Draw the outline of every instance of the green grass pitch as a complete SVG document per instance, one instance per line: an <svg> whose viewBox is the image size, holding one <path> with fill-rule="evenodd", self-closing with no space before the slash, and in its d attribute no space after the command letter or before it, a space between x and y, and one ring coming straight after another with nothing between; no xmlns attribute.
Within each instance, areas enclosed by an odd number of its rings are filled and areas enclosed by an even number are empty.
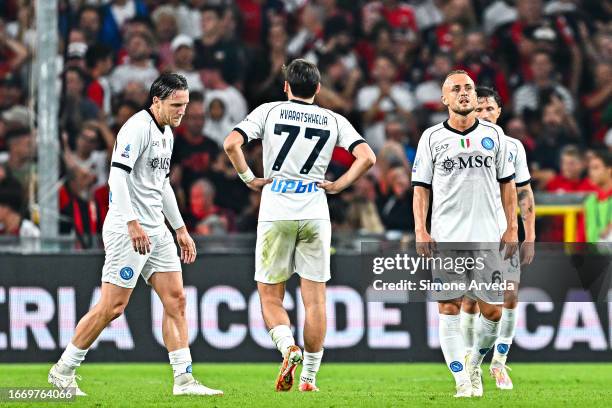
<svg viewBox="0 0 612 408"><path fill-rule="evenodd" d="M321 393L299 393L296 386L289 393L277 393L273 390L278 364L194 364L194 375L205 384L225 391L223 397L172 397L171 392L171 370L168 364L107 364L85 363L77 372L82 376L81 387L90 396L79 398L76 402L64 404L37 404L0 402L0 406L23 407L27 406L74 407L81 406L104 407L114 406L137 407L159 406L172 407L192 406L249 408L254 407L381 407L462 406L516 407L558 406L592 408L612 406L612 363L590 364L583 363L561 364L515 364L511 373L516 387L511 391L499 391L487 374L484 379L485 397L458 400L453 398L454 384L450 373L443 364L323 364L317 380ZM51 364L0 364L0 387L47 387L46 378ZM483 372L488 370L488 364L483 364Z"/></svg>

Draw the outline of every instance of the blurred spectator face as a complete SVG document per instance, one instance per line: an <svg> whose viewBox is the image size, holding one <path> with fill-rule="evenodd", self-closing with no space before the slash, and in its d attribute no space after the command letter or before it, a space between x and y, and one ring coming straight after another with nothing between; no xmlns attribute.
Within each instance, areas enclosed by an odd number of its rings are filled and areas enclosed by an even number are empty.
<svg viewBox="0 0 612 408"><path fill-rule="evenodd" d="M72 29L69 34L68 41L69 45L71 43L85 43L86 41L85 35L83 31L79 29Z"/></svg>
<svg viewBox="0 0 612 408"><path fill-rule="evenodd" d="M595 81L598 87L599 88L604 87L612 81L612 66L608 63L598 63L595 68Z"/></svg>
<svg viewBox="0 0 612 408"><path fill-rule="evenodd" d="M527 132L525 124L522 119L518 118L513 118L507 123L506 127L506 131L509 136L519 140L524 140L527 136Z"/></svg>
<svg viewBox="0 0 612 408"><path fill-rule="evenodd" d="M184 119L185 127L191 136L201 136L205 121L205 112L204 103L199 101L194 101L188 105L186 110Z"/></svg>
<svg viewBox="0 0 612 408"><path fill-rule="evenodd" d="M268 35L268 43L271 50L285 50L286 45L287 41L287 34L285 28L281 25L277 24L270 27Z"/></svg>
<svg viewBox="0 0 612 408"><path fill-rule="evenodd" d="M129 56L131 61L142 61L150 58L151 53L151 49L149 44L143 35L133 35L128 41L127 48L127 52Z"/></svg>
<svg viewBox="0 0 612 408"><path fill-rule="evenodd" d="M323 18L321 10L318 7L311 4L307 4L303 9L301 15L301 23L302 27L314 34L321 22Z"/></svg>
<svg viewBox="0 0 612 408"><path fill-rule="evenodd" d="M393 193L396 197L400 197L404 195L410 186L410 180L404 168L401 167L397 167L390 170L388 174L388 178L390 182L391 189Z"/></svg>
<svg viewBox="0 0 612 408"><path fill-rule="evenodd" d="M597 156L593 156L589 161L588 170L588 176L591 182L599 187L603 187L608 186L612 177L612 168L606 166L604 162L601 158Z"/></svg>
<svg viewBox="0 0 612 408"><path fill-rule="evenodd" d="M516 7L520 20L530 22L536 22L540 20L542 16L542 0L516 0Z"/></svg>
<svg viewBox="0 0 612 408"><path fill-rule="evenodd" d="M33 139L31 134L24 134L17 137L11 138L8 142L8 146L9 156L14 159L23 160L28 160L34 157L34 152Z"/></svg>
<svg viewBox="0 0 612 408"><path fill-rule="evenodd" d="M478 104L475 110L478 118L485 120L492 123L496 123L501 113L501 109L498 105L493 97L488 97L484 98L478 98Z"/></svg>
<svg viewBox="0 0 612 408"><path fill-rule="evenodd" d="M155 24L156 31L158 39L162 42L169 42L176 36L177 32L177 22L175 16L169 13L162 13L157 17Z"/></svg>
<svg viewBox="0 0 612 408"><path fill-rule="evenodd" d="M379 30L378 30L375 41L375 45L377 52L389 52L392 47L392 35L389 29L385 27Z"/></svg>
<svg viewBox="0 0 612 408"><path fill-rule="evenodd" d="M563 106L558 104L549 103L551 104L546 105L543 112L542 121L543 125L547 127L558 127L563 126L564 121L564 117Z"/></svg>
<svg viewBox="0 0 612 408"><path fill-rule="evenodd" d="M204 10L201 15L201 27L203 35L207 36L214 35L221 30L221 20L215 12L211 10Z"/></svg>
<svg viewBox="0 0 612 408"><path fill-rule="evenodd" d="M211 119L217 121L221 120L224 117L226 109L225 108L225 104L219 99L214 99L210 102L209 107L209 114Z"/></svg>
<svg viewBox="0 0 612 408"><path fill-rule="evenodd" d="M140 34L145 36L148 38L152 37L153 35L150 28L147 24L142 21L134 20L136 21L129 21L125 22L122 28L123 36L124 39L129 39L135 34Z"/></svg>
<svg viewBox="0 0 612 408"><path fill-rule="evenodd" d="M375 62L374 67L372 74L374 78L377 82L394 82L396 77L396 68L393 62L389 58L382 56L377 57Z"/></svg>
<svg viewBox="0 0 612 408"><path fill-rule="evenodd" d="M368 177L360 177L355 184L355 196L363 198L367 201L372 202L376 200L376 191L375 186L372 180Z"/></svg>
<svg viewBox="0 0 612 408"><path fill-rule="evenodd" d="M178 67L182 67L191 66L193 62L194 56L194 51L192 47L186 46L180 46L174 53L174 59L175 63Z"/></svg>
<svg viewBox="0 0 612 408"><path fill-rule="evenodd" d="M464 30L463 25L456 23L450 25L449 29L449 33L452 38L451 43L451 47L455 50L465 47L465 34Z"/></svg>
<svg viewBox="0 0 612 408"><path fill-rule="evenodd" d="M392 140L401 143L404 141L406 134L405 129L403 125L400 121L396 120L391 120L385 124L385 132L387 140Z"/></svg>
<svg viewBox="0 0 612 408"><path fill-rule="evenodd" d="M84 88L85 84L83 79L75 70L71 70L66 72L65 79L66 94L73 97L78 97L83 95Z"/></svg>
<svg viewBox="0 0 612 408"><path fill-rule="evenodd" d="M95 10L87 9L83 11L80 17L79 23L79 27L83 32L88 44L96 41L100 28L100 19L98 14Z"/></svg>
<svg viewBox="0 0 612 408"><path fill-rule="evenodd" d="M607 61L612 61L612 35L605 33L601 33L596 35L595 40L596 47L599 54Z"/></svg>
<svg viewBox="0 0 612 408"><path fill-rule="evenodd" d="M87 127L83 128L76 141L76 149L77 153L81 154L86 157L88 157L95 150L98 145L98 135L95 130L91 128Z"/></svg>
<svg viewBox="0 0 612 408"><path fill-rule="evenodd" d="M449 55L442 54L436 54L434 57L432 67L431 65L430 73L434 78L441 79L445 77L447 73L452 70L452 61Z"/></svg>
<svg viewBox="0 0 612 408"><path fill-rule="evenodd" d="M566 154L562 154L560 162L560 171L562 176L567 179L572 180L576 180L580 178L585 168L585 165L583 159L574 155Z"/></svg>
<svg viewBox="0 0 612 408"><path fill-rule="evenodd" d="M124 89L123 94L123 98L128 101L134 102L139 106L145 106L149 99L149 94L143 83L139 82L132 81L127 84Z"/></svg>
<svg viewBox="0 0 612 408"><path fill-rule="evenodd" d="M467 35L465 45L465 49L467 54L471 56L478 56L486 53L486 39L484 33L480 32L472 32Z"/></svg>
<svg viewBox="0 0 612 408"><path fill-rule="evenodd" d="M115 116L115 121L116 125L120 128L126 121L137 112L131 105L127 104L123 104L118 108L117 113Z"/></svg>
<svg viewBox="0 0 612 408"><path fill-rule="evenodd" d="M477 98L473 80L467 74L456 74L448 77L445 82L442 88L443 93L442 102L452 111L461 115L466 115L473 111L477 104Z"/></svg>
<svg viewBox="0 0 612 408"><path fill-rule="evenodd" d="M552 62L550 58L547 54L543 53L537 53L532 57L531 62L531 68L535 80L546 80L550 78L553 71L553 67Z"/></svg>
<svg viewBox="0 0 612 408"><path fill-rule="evenodd" d="M22 97L23 92L18 82L14 81L4 82L0 83L0 110L5 110L13 106L21 103Z"/></svg>
<svg viewBox="0 0 612 408"><path fill-rule="evenodd" d="M191 213L197 218L201 218L205 216L213 206L215 194L214 188L210 182L202 180L194 182L190 190L190 197L189 197Z"/></svg>
<svg viewBox="0 0 612 408"><path fill-rule="evenodd" d="M341 82L346 79L347 71L345 66L340 59L338 59L326 67L326 74L332 82L337 83Z"/></svg>
<svg viewBox="0 0 612 408"><path fill-rule="evenodd" d="M207 88L213 89L217 89L224 81L221 72L218 68L211 68L207 69L202 69L200 72L203 85Z"/></svg>

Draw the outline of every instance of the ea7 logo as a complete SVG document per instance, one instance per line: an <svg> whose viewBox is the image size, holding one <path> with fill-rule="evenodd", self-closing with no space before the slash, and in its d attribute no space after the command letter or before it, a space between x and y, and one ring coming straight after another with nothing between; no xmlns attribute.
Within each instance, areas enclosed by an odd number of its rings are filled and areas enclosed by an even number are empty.
<svg viewBox="0 0 612 408"><path fill-rule="evenodd" d="M439 145L434 148L435 152L437 153L445 151L449 146L449 144L441 144L443 145Z"/></svg>

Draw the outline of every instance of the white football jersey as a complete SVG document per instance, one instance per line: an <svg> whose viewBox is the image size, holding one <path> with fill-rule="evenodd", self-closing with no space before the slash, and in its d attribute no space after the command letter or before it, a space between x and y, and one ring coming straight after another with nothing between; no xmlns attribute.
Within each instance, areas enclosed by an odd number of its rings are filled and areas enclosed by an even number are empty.
<svg viewBox="0 0 612 408"><path fill-rule="evenodd" d="M509 158L513 161L513 165L515 170L515 182L517 187L525 186L530 183L531 179L524 146L523 145L520 140L505 135L502 139L506 141ZM497 212L498 212L500 228L505 231L507 227L507 222L502 205L500 192L498 189L498 207Z"/></svg>
<svg viewBox="0 0 612 408"><path fill-rule="evenodd" d="M433 197L431 224L431 237L438 242L479 242L484 243L499 242L503 231L499 223L498 210L500 182L506 182L513 179L515 170L503 138L503 131L495 125L477 120L472 127L462 132L451 128L447 121L427 129L419 141L412 173L412 186L423 186L431 189Z"/></svg>
<svg viewBox="0 0 612 408"><path fill-rule="evenodd" d="M241 122L234 129L243 135L245 143L257 139L262 139L263 149L264 177L274 181L263 188L259 216L259 221L329 219L329 212L325 191L317 187L317 182L323 181L335 146L337 145L351 152L356 145L366 142L343 116L315 105L295 100L262 104L256 108Z"/></svg>
<svg viewBox="0 0 612 408"><path fill-rule="evenodd" d="M118 134L111 160L111 166L121 169L129 173L128 184L131 204L138 221L148 235L152 236L161 234L166 230L163 212L162 193L164 184L169 174L170 164L174 140L170 126L161 127L155 120L152 113L147 109L139 112L134 115L123 125ZM104 230L121 233L127 233L127 224L124 216L113 203L113 191L109 193L109 210L103 226Z"/></svg>

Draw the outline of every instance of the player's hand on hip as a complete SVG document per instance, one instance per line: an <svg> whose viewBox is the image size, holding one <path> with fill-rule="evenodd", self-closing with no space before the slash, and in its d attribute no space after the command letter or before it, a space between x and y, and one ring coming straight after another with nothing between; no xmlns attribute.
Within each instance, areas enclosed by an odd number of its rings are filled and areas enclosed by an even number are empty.
<svg viewBox="0 0 612 408"><path fill-rule="evenodd" d="M506 248L504 259L509 259L515 254L518 249L518 234L516 229L508 228L504 233L501 238L500 245L500 251Z"/></svg>
<svg viewBox="0 0 612 408"><path fill-rule="evenodd" d="M151 249L151 243L149 237L136 219L127 223L128 227L128 233L131 239L133 247L135 251L142 255L148 254Z"/></svg>
<svg viewBox="0 0 612 408"><path fill-rule="evenodd" d="M318 187L323 189L328 194L337 194L341 192L343 190L334 182L332 182L327 180L323 180L323 181L317 183Z"/></svg>
<svg viewBox="0 0 612 408"><path fill-rule="evenodd" d="M273 180L269 178L254 178L253 180L246 184L248 188L249 188L254 191L261 191L265 185L272 183Z"/></svg>
<svg viewBox="0 0 612 408"><path fill-rule="evenodd" d="M531 264L534 258L535 254L535 246L533 241L525 241L521 244L520 253L521 264L526 265Z"/></svg>
<svg viewBox="0 0 612 408"><path fill-rule="evenodd" d="M190 264L194 262L196 258L197 253L196 246L194 241L187 231L186 227L184 226L176 230L177 241L181 251L181 260L186 264Z"/></svg>
<svg viewBox="0 0 612 408"><path fill-rule="evenodd" d="M416 251L419 256L431 257L436 249L436 244L435 242L428 232L425 231L421 232L416 232Z"/></svg>

